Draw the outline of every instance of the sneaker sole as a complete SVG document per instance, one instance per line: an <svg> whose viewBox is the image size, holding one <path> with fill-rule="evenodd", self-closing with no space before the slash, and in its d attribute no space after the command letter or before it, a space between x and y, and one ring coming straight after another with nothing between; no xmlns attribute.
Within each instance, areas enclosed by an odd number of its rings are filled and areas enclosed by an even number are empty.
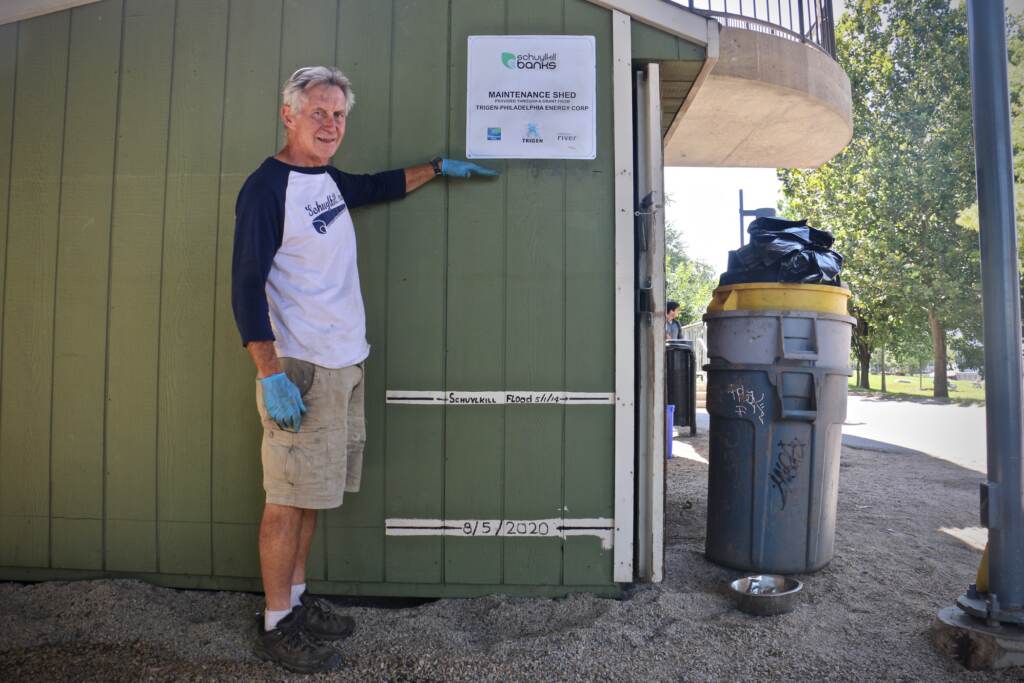
<svg viewBox="0 0 1024 683"><path fill-rule="evenodd" d="M260 646L256 646L253 650L254 655L261 660L271 662L288 670L297 673L318 673L332 671L340 668L342 661L341 653L337 653L324 663L315 665L310 665L306 666L293 664L276 659L276 658Z"/></svg>

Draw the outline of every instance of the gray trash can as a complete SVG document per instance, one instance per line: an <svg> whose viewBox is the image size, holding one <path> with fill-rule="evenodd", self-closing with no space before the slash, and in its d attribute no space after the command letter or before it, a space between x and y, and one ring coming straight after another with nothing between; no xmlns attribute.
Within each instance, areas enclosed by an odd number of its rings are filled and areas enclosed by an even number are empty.
<svg viewBox="0 0 1024 683"><path fill-rule="evenodd" d="M704 318L708 326L707 407L710 417L709 475L706 557L713 562L742 570L777 573L797 573L817 570L833 558L842 426L846 416L849 348L853 317L807 311L733 310L707 313Z"/></svg>
<svg viewBox="0 0 1024 683"><path fill-rule="evenodd" d="M707 355L710 363L771 365L769 364L805 365L841 368L848 368L852 329L856 320L850 316L806 311L751 310L747 311L727 311L707 313L703 318L707 323Z"/></svg>

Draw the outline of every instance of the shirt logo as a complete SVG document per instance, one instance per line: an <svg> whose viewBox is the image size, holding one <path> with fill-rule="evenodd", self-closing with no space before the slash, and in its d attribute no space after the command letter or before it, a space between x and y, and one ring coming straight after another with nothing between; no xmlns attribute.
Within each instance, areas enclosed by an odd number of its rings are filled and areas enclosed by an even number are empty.
<svg viewBox="0 0 1024 683"><path fill-rule="evenodd" d="M336 218L346 210L347 206L343 204L339 206L322 213L314 217L312 225L314 229L320 234L326 234L329 226L333 223Z"/></svg>
<svg viewBox="0 0 1024 683"><path fill-rule="evenodd" d="M320 234L326 234L328 228L339 215L347 209L339 194L333 192L327 196L323 202L317 201L310 205L306 205L305 209L312 219L312 226L315 231Z"/></svg>

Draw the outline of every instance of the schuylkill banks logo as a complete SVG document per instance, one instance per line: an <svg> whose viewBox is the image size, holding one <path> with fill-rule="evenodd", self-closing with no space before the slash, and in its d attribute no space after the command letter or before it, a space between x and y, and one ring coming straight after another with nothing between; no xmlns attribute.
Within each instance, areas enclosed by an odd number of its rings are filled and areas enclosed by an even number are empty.
<svg viewBox="0 0 1024 683"><path fill-rule="evenodd" d="M514 70L557 70L557 53L546 53L539 55L531 53L520 54L509 52L501 52L501 61L506 68Z"/></svg>
<svg viewBox="0 0 1024 683"><path fill-rule="evenodd" d="M315 231L320 234L326 234L328 228L338 216L342 214L347 208L338 193L331 193L322 201L317 201L312 204L307 204L304 208L312 219L312 226Z"/></svg>

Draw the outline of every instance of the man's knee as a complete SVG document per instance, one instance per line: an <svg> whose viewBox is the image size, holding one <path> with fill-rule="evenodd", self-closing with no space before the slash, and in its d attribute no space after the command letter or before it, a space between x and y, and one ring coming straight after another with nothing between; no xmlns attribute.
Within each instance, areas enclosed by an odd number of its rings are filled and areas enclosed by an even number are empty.
<svg viewBox="0 0 1024 683"><path fill-rule="evenodd" d="M261 526L261 534L277 535L282 534L298 533L305 511L301 508L270 503L265 503Z"/></svg>

